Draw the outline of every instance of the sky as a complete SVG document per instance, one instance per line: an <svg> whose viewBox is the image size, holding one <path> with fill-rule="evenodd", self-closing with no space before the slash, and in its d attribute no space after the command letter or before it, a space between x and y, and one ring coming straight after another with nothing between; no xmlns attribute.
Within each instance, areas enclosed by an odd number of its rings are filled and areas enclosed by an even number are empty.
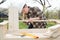
<svg viewBox="0 0 60 40"><path fill-rule="evenodd" d="M15 4L20 7L19 4L21 0L7 0L7 1L0 5L0 8L8 8L11 4ZM50 9L48 10L59 9L60 7L60 0L48 0L51 5L51 7L47 9ZM27 5L32 7L35 6L39 7L41 10L43 9L41 5L41 4L38 3L38 2L31 0L22 0L24 1L28 1L26 3ZM48 3L46 1L46 6L48 6ZM1 1L2 0L0 0L0 1Z"/></svg>
<svg viewBox="0 0 60 40"><path fill-rule="evenodd" d="M50 9L48 10L59 9L60 7L60 0L48 0L51 5L51 7L47 9ZM29 5L32 6L33 5L34 6L38 6L41 10L42 8L41 4L38 4L40 3L30 1ZM46 6L50 6L49 5L46 1ZM32 3L31 4L31 2L32 2Z"/></svg>

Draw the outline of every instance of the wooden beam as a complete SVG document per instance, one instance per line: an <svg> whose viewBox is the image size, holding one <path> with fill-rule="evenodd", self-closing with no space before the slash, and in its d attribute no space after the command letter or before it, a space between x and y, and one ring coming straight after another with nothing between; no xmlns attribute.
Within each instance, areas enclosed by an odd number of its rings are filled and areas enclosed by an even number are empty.
<svg viewBox="0 0 60 40"><path fill-rule="evenodd" d="M47 21L45 22L51 21L55 21L55 22L60 24L60 20L52 19L50 20L31 20L34 22L40 22ZM18 20L24 22L29 22L29 20Z"/></svg>

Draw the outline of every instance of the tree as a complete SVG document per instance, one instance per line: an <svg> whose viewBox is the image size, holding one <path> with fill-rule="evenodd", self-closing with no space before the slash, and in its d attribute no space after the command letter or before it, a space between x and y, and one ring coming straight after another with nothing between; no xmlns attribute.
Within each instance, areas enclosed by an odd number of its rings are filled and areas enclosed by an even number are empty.
<svg viewBox="0 0 60 40"><path fill-rule="evenodd" d="M51 6L48 0L34 0L37 2L42 5L43 9L43 13L45 13L45 10L50 7L51 7ZM45 2L47 1L49 5L48 7L44 6L47 4Z"/></svg>
<svg viewBox="0 0 60 40"><path fill-rule="evenodd" d="M7 0L2 0L0 3L1 4L5 2Z"/></svg>
<svg viewBox="0 0 60 40"><path fill-rule="evenodd" d="M0 4L4 3L6 0L2 0L1 2L0 0ZM0 16L0 22L4 21L3 20Z"/></svg>
<svg viewBox="0 0 60 40"><path fill-rule="evenodd" d="M60 20L60 10L58 10L58 16Z"/></svg>

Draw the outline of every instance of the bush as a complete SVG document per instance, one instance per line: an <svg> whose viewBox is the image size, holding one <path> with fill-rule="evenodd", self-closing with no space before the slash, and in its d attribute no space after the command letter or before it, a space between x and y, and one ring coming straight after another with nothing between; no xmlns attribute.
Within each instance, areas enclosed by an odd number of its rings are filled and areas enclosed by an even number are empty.
<svg viewBox="0 0 60 40"><path fill-rule="evenodd" d="M3 19L0 19L0 22L3 22Z"/></svg>

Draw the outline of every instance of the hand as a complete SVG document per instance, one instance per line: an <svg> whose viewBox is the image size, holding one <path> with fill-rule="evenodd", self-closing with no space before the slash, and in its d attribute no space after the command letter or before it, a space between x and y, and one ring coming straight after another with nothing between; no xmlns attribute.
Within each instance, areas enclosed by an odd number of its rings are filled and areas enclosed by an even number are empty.
<svg viewBox="0 0 60 40"><path fill-rule="evenodd" d="M30 17L29 22L32 22L33 20L33 18L31 18Z"/></svg>

